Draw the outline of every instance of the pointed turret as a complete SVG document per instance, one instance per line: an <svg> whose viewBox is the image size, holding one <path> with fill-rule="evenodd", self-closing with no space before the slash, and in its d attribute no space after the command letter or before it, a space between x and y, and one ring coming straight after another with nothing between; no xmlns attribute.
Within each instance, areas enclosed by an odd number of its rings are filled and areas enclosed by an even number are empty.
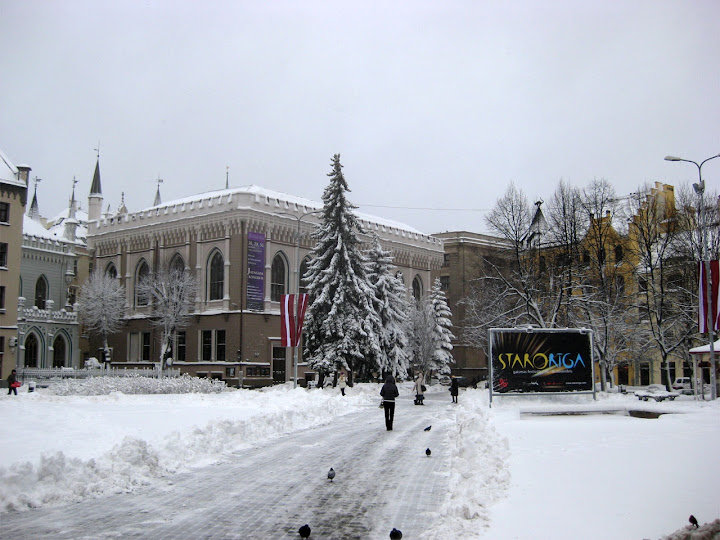
<svg viewBox="0 0 720 540"><path fill-rule="evenodd" d="M159 180L158 183L154 201L153 206L159 206L161 203L161 197L159 189L159 182L162 180Z"/></svg>
<svg viewBox="0 0 720 540"><path fill-rule="evenodd" d="M88 199L88 221L99 220L101 216L103 199L101 185L99 166L99 154L98 156Z"/></svg>
<svg viewBox="0 0 720 540"><path fill-rule="evenodd" d="M34 221L38 221L39 222L41 218L39 210L39 207L37 199L37 183L42 180L36 177L35 176L35 181L34 192L31 204L27 212L28 217Z"/></svg>
<svg viewBox="0 0 720 540"><path fill-rule="evenodd" d="M79 223L76 218L76 210L75 187L77 180L73 179L73 188L71 198L69 204L68 217L65 221L65 237L71 241L76 241L76 233Z"/></svg>

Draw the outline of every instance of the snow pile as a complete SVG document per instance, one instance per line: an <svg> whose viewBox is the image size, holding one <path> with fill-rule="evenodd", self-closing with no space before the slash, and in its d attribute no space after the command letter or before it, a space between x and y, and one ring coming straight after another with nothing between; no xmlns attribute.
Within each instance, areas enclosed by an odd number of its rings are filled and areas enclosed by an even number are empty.
<svg viewBox="0 0 720 540"><path fill-rule="evenodd" d="M17 419L39 414L46 408L51 415L56 407L66 416L73 406L82 414L98 413L102 424L94 427L101 436L120 433L121 441L108 448L102 436L82 439L94 448L76 448L73 433L88 427L74 425L72 418L58 418L62 424L54 440L45 443L44 450L51 449L30 461L18 461L0 469L0 512L13 511L71 502L113 493L130 492L141 486L160 483L171 473L221 460L225 456L282 434L327 423L334 417L377 405L379 385L357 385L343 398L337 390L306 390L285 385L261 391L241 390L226 392L216 396L191 395L147 397L115 394L92 397L57 397L39 392L23 395L24 399L2 399L3 413L11 413ZM113 424L112 420L128 414L128 409L140 412L162 436L145 433L139 437L131 414L124 424ZM187 422L187 417L205 418L205 424L178 424L176 432L163 433L166 424L173 425L173 417L179 417L179 422ZM155 410L143 400L169 400L155 403ZM20 448L9 448L9 454L19 455Z"/></svg>
<svg viewBox="0 0 720 540"><path fill-rule="evenodd" d="M670 535L662 537L662 540L715 540L720 538L720 519L717 519L712 522L702 525L696 529L691 525L688 525Z"/></svg>
<svg viewBox="0 0 720 540"><path fill-rule="evenodd" d="M498 434L489 419L489 411L487 407L487 393L482 391L469 390L464 393L455 413L454 430L450 432L451 465L450 478L450 491L446 500L440 510L440 517L422 538L468 538L475 537L480 529L488 528L490 516L490 505L505 496L510 482L510 473L506 457L509 453L508 440Z"/></svg>
<svg viewBox="0 0 720 540"><path fill-rule="evenodd" d="M49 394L59 396L81 396L106 395L118 392L125 394L174 394L197 393L219 393L225 389L225 382L206 378L192 377L186 374L179 377L151 378L134 374L126 377L109 377L101 376L83 380L65 379L54 383L45 391Z"/></svg>

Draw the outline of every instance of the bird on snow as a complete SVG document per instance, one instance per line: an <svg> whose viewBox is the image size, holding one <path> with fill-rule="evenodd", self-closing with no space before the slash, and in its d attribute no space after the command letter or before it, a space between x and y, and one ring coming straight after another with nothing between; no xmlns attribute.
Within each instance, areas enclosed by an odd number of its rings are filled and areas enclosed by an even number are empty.
<svg viewBox="0 0 720 540"><path fill-rule="evenodd" d="M431 455L431 451L428 447L425 452L427 457L430 457Z"/></svg>
<svg viewBox="0 0 720 540"><path fill-rule="evenodd" d="M432 426L431 425L427 427L423 430L426 431L430 431Z"/></svg>
<svg viewBox="0 0 720 540"><path fill-rule="evenodd" d="M695 515L690 515L689 520L690 523L696 528L698 528L699 527L697 519L693 516Z"/></svg>
<svg viewBox="0 0 720 540"><path fill-rule="evenodd" d="M301 537L302 538L306 538L310 537L311 529L308 524L304 524L306 525L301 526L298 531Z"/></svg>
<svg viewBox="0 0 720 540"><path fill-rule="evenodd" d="M332 482L336 474L333 468L330 468L329 472L328 473L328 479Z"/></svg>
<svg viewBox="0 0 720 540"><path fill-rule="evenodd" d="M391 540L398 540L402 539L402 535L403 536L401 531L395 528L393 528L389 536Z"/></svg>

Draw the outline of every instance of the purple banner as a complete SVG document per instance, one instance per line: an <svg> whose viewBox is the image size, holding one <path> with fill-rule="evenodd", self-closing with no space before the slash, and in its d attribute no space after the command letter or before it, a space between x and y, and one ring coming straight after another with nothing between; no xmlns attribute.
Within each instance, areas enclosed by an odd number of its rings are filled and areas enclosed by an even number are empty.
<svg viewBox="0 0 720 540"><path fill-rule="evenodd" d="M263 311L264 307L264 284L265 262L265 235L261 233L248 232L248 244L247 251L248 269L247 292L247 309L257 311Z"/></svg>

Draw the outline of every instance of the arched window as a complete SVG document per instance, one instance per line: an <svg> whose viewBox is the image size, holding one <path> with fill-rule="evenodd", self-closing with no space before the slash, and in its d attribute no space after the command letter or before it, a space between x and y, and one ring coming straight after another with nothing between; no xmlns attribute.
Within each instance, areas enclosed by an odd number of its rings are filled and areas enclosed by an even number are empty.
<svg viewBox="0 0 720 540"><path fill-rule="evenodd" d="M46 279L44 276L40 276L36 282L35 293L35 301L34 305L40 309L45 309L46 302L48 294L48 284Z"/></svg>
<svg viewBox="0 0 720 540"><path fill-rule="evenodd" d="M53 347L53 368L65 367L66 353L66 344L64 339L60 335L54 340Z"/></svg>
<svg viewBox="0 0 720 540"><path fill-rule="evenodd" d="M617 263L621 262L622 261L624 256L623 249L621 245L617 245L615 248L615 259Z"/></svg>
<svg viewBox="0 0 720 540"><path fill-rule="evenodd" d="M185 265L183 259L180 255L176 253L172 258L169 264L169 269L172 273L176 273L183 274L185 269Z"/></svg>
<svg viewBox="0 0 720 540"><path fill-rule="evenodd" d="M286 269L287 267L284 256L280 253L277 253L273 260L271 268L271 301L279 302L281 299L281 295L286 294L287 284L287 273Z"/></svg>
<svg viewBox="0 0 720 540"><path fill-rule="evenodd" d="M302 295L303 294L307 293L307 283L305 279L308 272L308 268L309 258L305 257L302 261L300 265L299 274L300 278L299 291Z"/></svg>
<svg viewBox="0 0 720 540"><path fill-rule="evenodd" d="M211 256L209 264L208 278L208 300L222 300L224 292L224 261L223 256L217 249Z"/></svg>
<svg viewBox="0 0 720 540"><path fill-rule="evenodd" d="M147 306L149 303L149 298L147 294L142 294L138 288L141 283L149 278L149 267L147 262L142 258L137 267L135 278L135 306Z"/></svg>
<svg viewBox="0 0 720 540"><path fill-rule="evenodd" d="M583 253L583 264L587 266L590 265L590 251L588 250L584 250Z"/></svg>
<svg viewBox="0 0 720 540"><path fill-rule="evenodd" d="M539 261L539 272L541 273L545 273L547 269L547 267L546 259L544 256L540 256Z"/></svg>
<svg viewBox="0 0 720 540"><path fill-rule="evenodd" d="M109 277L113 279L117 279L117 270L114 264L113 263L109 263L106 267L105 272L105 274Z"/></svg>
<svg viewBox="0 0 720 540"><path fill-rule="evenodd" d="M413 296L416 301L420 301L422 297L423 293L422 280L421 282L420 276L416 275L413 280L412 287L412 292Z"/></svg>
<svg viewBox="0 0 720 540"><path fill-rule="evenodd" d="M39 355L39 346L37 338L34 333L30 333L27 337L25 341L24 366L27 367L38 367Z"/></svg>
<svg viewBox="0 0 720 540"><path fill-rule="evenodd" d="M615 277L615 285L618 296L624 296L625 292L625 280L623 276L619 275Z"/></svg>

